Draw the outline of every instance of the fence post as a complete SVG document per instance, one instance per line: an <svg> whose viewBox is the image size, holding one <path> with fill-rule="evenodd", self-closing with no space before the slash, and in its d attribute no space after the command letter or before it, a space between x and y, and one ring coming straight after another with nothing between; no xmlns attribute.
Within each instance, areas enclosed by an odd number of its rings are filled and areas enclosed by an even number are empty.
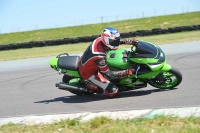
<svg viewBox="0 0 200 133"><path fill-rule="evenodd" d="M101 23L103 23L103 15L101 18Z"/></svg>
<svg viewBox="0 0 200 133"><path fill-rule="evenodd" d="M35 26L36 31L38 28L37 23Z"/></svg>
<svg viewBox="0 0 200 133"><path fill-rule="evenodd" d="M182 7L182 13L184 13L184 7Z"/></svg>
<svg viewBox="0 0 200 133"><path fill-rule="evenodd" d="M132 19L132 15L130 11L130 19Z"/></svg>

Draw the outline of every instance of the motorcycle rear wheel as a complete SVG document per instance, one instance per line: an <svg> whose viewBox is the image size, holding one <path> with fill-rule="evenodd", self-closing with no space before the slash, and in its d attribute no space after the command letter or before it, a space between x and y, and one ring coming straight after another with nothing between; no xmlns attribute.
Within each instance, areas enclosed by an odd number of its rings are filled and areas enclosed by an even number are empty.
<svg viewBox="0 0 200 133"><path fill-rule="evenodd" d="M151 80L149 83L151 86L162 89L171 89L179 85L182 81L182 76L181 72L177 69L178 68L172 67L169 71L162 73L165 80L164 83L159 82L161 81L155 80Z"/></svg>

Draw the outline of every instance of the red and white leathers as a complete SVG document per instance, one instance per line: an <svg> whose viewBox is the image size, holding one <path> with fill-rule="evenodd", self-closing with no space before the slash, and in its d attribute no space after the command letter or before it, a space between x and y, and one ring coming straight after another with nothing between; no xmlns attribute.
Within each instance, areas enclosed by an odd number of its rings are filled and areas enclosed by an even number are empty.
<svg viewBox="0 0 200 133"><path fill-rule="evenodd" d="M88 80L96 85L102 89L103 89L104 93L110 97L113 97L118 94L119 90L118 87L117 87L108 80L112 79L116 79L118 78L127 76L132 74L132 70L131 69L119 71L111 71L108 67L106 60L106 54L108 51L107 47L106 49L105 47L101 41L101 38L99 37L93 41L91 45L90 44L84 53L79 64L79 70L80 74L84 80Z"/></svg>

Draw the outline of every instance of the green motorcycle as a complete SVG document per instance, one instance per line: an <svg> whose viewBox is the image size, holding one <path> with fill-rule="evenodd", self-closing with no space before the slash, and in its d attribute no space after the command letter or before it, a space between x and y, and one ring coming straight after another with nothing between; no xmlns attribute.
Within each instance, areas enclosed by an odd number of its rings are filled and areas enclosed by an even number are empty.
<svg viewBox="0 0 200 133"><path fill-rule="evenodd" d="M109 68L114 71L127 69L133 66L135 70L135 74L131 75L131 76L113 80L111 82L115 84L115 85L119 87L120 91L127 91L147 87L147 83L154 87L161 89L169 89L173 88L177 86L181 83L182 79L182 75L180 71L176 68L166 63L166 56L162 49L156 44L140 40L139 39L139 44L137 47L133 46L131 47L130 51L120 48L117 50L112 50L107 53L106 57ZM90 95L96 93L92 91L87 88L87 81L83 80L79 73L78 68L78 64L80 60L81 56L70 56L66 53L57 56L57 57L50 59L50 66L55 70L64 75L61 83L56 83L56 87L60 89L69 91L74 94L79 95Z"/></svg>

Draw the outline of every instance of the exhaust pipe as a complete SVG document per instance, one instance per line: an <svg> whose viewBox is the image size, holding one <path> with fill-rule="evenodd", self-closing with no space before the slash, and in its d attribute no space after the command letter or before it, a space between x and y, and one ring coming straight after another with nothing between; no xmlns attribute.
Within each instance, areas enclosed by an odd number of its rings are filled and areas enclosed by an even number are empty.
<svg viewBox="0 0 200 133"><path fill-rule="evenodd" d="M68 84L61 82L60 83L56 83L55 86L59 88L58 89L69 91L78 91L87 92L88 90L89 89L85 88L80 87L80 88L76 86Z"/></svg>

